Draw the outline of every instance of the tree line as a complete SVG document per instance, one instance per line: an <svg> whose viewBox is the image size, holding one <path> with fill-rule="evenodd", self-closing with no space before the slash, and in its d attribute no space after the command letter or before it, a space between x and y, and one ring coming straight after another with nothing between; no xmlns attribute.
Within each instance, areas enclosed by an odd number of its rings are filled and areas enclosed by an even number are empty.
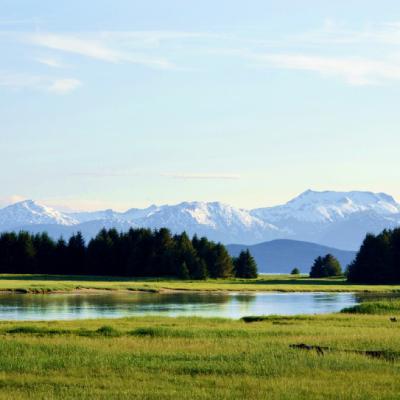
<svg viewBox="0 0 400 400"><path fill-rule="evenodd" d="M353 283L376 284L396 284L400 283L400 227L392 230L385 230L377 235L371 233L367 234L358 252L354 261L347 267L345 272L348 282ZM310 271L310 277L318 278L343 275L339 261L333 256L329 254L324 257L319 257L315 259Z"/></svg>
<svg viewBox="0 0 400 400"><path fill-rule="evenodd" d="M367 234L354 261L349 266L347 270L347 277L350 282L359 283L382 284L389 284L400 283L400 228L390 230L385 230L377 235L371 234Z"/></svg>
<svg viewBox="0 0 400 400"><path fill-rule="evenodd" d="M7 232L0 235L0 273L25 273L79 275L93 275L139 277L155 277L172 276L184 279L228 278L228 277L257 278L257 265L248 250L240 253L239 257L233 259L223 245L195 235L191 239L185 232L173 235L166 227L156 230L133 228L123 233L113 229L103 229L86 244L81 232L72 235L67 242L62 238L55 242L47 233L33 234L26 232Z"/></svg>

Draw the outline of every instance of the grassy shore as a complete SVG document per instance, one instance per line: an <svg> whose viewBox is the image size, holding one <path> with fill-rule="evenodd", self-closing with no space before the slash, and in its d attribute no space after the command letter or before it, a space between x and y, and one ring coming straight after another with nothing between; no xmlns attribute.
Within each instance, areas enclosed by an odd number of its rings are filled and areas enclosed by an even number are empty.
<svg viewBox="0 0 400 400"><path fill-rule="evenodd" d="M0 399L237 399L368 399L398 399L400 386L400 300L367 301L342 313L314 316L272 316L247 318L243 320L152 317L128 318L113 320L95 320L32 322L0 322ZM265 290L385 291L400 290L394 286L376 287L347 285L343 279L314 280L302 277L270 276L251 281L232 280L196 282L168 280L135 280L118 278L3 275L0 284L1 290L17 290L29 292L66 291L80 289L135 290Z"/></svg>
<svg viewBox="0 0 400 400"><path fill-rule="evenodd" d="M0 274L0 291L13 291L29 293L35 293L58 292L80 290L136 290L153 291L180 290L203 291L271 291L294 292L308 292L312 291L327 292L400 292L400 285L350 285L342 278L311 279L305 276L277 275L265 275L255 279L226 279L199 281L186 281L170 279L138 279L115 277L75 276L43 275L26 275Z"/></svg>
<svg viewBox="0 0 400 400"><path fill-rule="evenodd" d="M400 323L392 322L388 315L335 314L322 316L268 317L261 321L249 323L231 320L191 318L140 318L60 322L16 323L0 322L0 399L76 399L240 399L398 399L400 389ZM307 350L290 347L301 343L323 347L322 354L314 349ZM399 307L393 315L399 317Z"/></svg>

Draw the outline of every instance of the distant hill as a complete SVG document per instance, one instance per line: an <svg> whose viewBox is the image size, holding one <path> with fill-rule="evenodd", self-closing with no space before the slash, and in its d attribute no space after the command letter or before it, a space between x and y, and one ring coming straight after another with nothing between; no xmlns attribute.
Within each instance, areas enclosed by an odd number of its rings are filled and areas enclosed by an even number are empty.
<svg viewBox="0 0 400 400"><path fill-rule="evenodd" d="M232 256L237 256L241 250L249 249L258 264L259 272L266 273L289 273L295 267L299 268L302 273L308 273L313 262L316 257L325 255L330 253L336 257L340 262L343 269L355 258L356 252L352 251L341 250L309 242L282 239L265 242L254 245L232 244L227 246L228 250Z"/></svg>

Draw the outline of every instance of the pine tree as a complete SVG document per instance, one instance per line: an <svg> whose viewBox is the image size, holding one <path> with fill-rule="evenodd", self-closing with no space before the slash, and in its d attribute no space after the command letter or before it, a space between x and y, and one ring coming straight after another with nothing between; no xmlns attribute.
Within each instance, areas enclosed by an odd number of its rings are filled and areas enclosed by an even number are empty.
<svg viewBox="0 0 400 400"><path fill-rule="evenodd" d="M82 232L78 232L71 236L68 242L67 250L69 266L71 272L77 274L85 274L86 254L86 249L85 242L81 233Z"/></svg>
<svg viewBox="0 0 400 400"><path fill-rule="evenodd" d="M190 239L186 233L172 236L168 229L162 228L158 230L141 229L131 229L125 233L120 233L114 229L102 229L86 246L83 235L79 232L71 236L67 242L61 238L56 243L45 233L33 235L26 232L0 234L0 272L19 273L86 274L126 276L179 276L185 279L205 279L209 276L216 278L225 278L233 275L233 265L232 260L224 246L196 236ZM241 275L250 277L255 275L251 257L248 253L247 260L243 264Z"/></svg>
<svg viewBox="0 0 400 400"><path fill-rule="evenodd" d="M56 245L47 233L36 234L32 239L36 254L35 257L35 272L40 273L51 273L54 267L54 263L56 263Z"/></svg>
<svg viewBox="0 0 400 400"><path fill-rule="evenodd" d="M70 273L70 272L67 259L68 255L68 249L66 241L61 237L57 242L55 250L55 255L57 268L56 272L51 272L54 273L62 274L66 274Z"/></svg>
<svg viewBox="0 0 400 400"><path fill-rule="evenodd" d="M209 271L210 277L215 278L223 278L232 277L234 268L233 266L233 262L226 249L222 244L218 243L213 247L212 254L212 261L209 266Z"/></svg>
<svg viewBox="0 0 400 400"><path fill-rule="evenodd" d="M331 254L328 254L324 257L323 262L323 267L326 272L326 276L338 276L342 275L342 271L341 266L338 260Z"/></svg>
<svg viewBox="0 0 400 400"><path fill-rule="evenodd" d="M13 249L13 260L17 273L31 273L35 272L35 259L36 253L32 237L28 232L22 231L18 233L17 238L15 245Z"/></svg>
<svg viewBox="0 0 400 400"><path fill-rule="evenodd" d="M338 276L342 274L341 266L338 260L331 254L327 254L324 258L320 256L316 258L310 272L310 277L315 278L319 278L333 276Z"/></svg>
<svg viewBox="0 0 400 400"><path fill-rule="evenodd" d="M324 277L323 264L323 258L320 256L315 259L309 275L309 276L313 278L317 278Z"/></svg>
<svg viewBox="0 0 400 400"><path fill-rule="evenodd" d="M185 261L184 261L178 265L177 276L181 279L186 280L190 278L189 270L187 265Z"/></svg>
<svg viewBox="0 0 400 400"><path fill-rule="evenodd" d="M202 280L206 279L208 275L207 266L204 260L197 258L196 262L192 269L191 276L192 279L198 280Z"/></svg>
<svg viewBox="0 0 400 400"><path fill-rule="evenodd" d="M400 228L392 230L385 230L378 235L368 234L365 238L355 259L349 266L347 270L347 275L348 281L358 283L380 284L389 283L391 284L400 282Z"/></svg>
<svg viewBox="0 0 400 400"><path fill-rule="evenodd" d="M248 249L245 251L241 251L238 258L236 258L234 262L235 268L235 277L245 278L249 279L250 278L257 278L258 275L257 270L257 265L255 260L250 253Z"/></svg>

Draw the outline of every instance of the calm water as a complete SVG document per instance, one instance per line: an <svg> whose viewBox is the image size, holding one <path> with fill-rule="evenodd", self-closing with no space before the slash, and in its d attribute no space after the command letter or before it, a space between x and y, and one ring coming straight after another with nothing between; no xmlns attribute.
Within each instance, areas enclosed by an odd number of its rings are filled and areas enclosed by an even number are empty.
<svg viewBox="0 0 400 400"><path fill-rule="evenodd" d="M315 314L335 312L358 303L360 299L351 293L214 293L163 293L159 294L138 292L123 294L49 294L45 295L5 294L0 294L0 320L55 320L101 318L115 318L129 316L160 315L167 316L198 316L236 318L248 315L259 315L278 314L283 315L306 314Z"/></svg>

